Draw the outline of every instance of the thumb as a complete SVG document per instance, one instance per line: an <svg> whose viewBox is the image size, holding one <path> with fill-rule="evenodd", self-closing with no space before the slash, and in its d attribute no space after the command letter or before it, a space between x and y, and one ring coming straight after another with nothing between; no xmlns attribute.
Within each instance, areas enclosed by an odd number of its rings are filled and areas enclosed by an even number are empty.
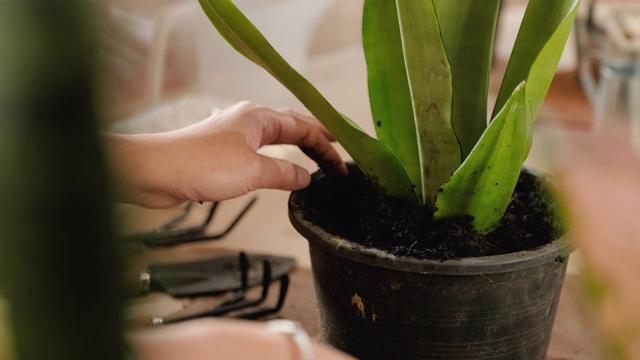
<svg viewBox="0 0 640 360"><path fill-rule="evenodd" d="M257 180L257 188L264 188L284 190L288 190L292 191L301 189L309 185L311 179L308 171L303 168L288 161L269 157L263 155L259 155L263 162L262 166L263 172Z"/></svg>

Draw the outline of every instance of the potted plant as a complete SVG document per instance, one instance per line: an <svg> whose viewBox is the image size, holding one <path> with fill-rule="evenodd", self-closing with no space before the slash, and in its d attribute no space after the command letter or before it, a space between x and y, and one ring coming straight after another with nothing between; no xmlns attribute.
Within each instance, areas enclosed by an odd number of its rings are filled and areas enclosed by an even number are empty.
<svg viewBox="0 0 640 360"><path fill-rule="evenodd" d="M541 359L546 354L569 251L553 218L553 209L540 178L521 168L532 144L533 122L553 77L577 11L579 0L530 0L490 120L487 125L487 94L499 0L399 0L395 1L365 0L363 18L363 42L367 63L369 92L377 139L366 134L352 121L332 107L306 79L292 69L230 0L199 0L210 21L234 48L277 78L331 131L355 162L348 177L339 177L326 170L315 175L310 188L292 194L289 204L290 218L295 228L309 240L323 337L329 344L361 358L436 358L459 359L478 358Z"/></svg>

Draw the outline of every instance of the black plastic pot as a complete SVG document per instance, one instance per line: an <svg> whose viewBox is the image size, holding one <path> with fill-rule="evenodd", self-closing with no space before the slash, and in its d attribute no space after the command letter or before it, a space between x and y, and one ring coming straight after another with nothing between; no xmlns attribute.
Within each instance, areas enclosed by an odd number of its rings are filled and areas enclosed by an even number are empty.
<svg viewBox="0 0 640 360"><path fill-rule="evenodd" d="M559 239L539 249L502 255L442 261L397 257L376 249L368 248L331 234L307 219L301 194L294 191L289 200L289 216L293 225L309 242L322 335L324 341L336 348L363 359L545 359L570 250L566 239Z"/></svg>

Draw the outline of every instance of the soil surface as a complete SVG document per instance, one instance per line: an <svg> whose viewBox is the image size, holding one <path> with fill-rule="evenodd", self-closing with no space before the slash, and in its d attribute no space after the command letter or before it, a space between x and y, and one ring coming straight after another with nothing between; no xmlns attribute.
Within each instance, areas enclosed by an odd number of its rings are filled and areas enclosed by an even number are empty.
<svg viewBox="0 0 640 360"><path fill-rule="evenodd" d="M382 196L375 191L360 172L352 166L350 177L329 176L319 173L313 174L315 179L309 187L301 192L306 211L305 216L328 231L361 244L385 250L396 255L443 260L448 259L502 254L537 248L559 237L561 233L555 206L545 187L546 180L537 177L523 170L503 220L496 230L486 235L477 234L471 227L471 217L434 221L428 208L416 206L407 201Z"/></svg>

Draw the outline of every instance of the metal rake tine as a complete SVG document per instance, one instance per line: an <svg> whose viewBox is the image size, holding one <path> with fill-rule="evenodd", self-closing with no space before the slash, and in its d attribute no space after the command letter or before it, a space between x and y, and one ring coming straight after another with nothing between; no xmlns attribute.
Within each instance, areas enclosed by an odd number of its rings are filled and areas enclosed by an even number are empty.
<svg viewBox="0 0 640 360"><path fill-rule="evenodd" d="M264 261L263 264L264 268L263 277L263 286L261 296L257 299L232 303L226 305L222 304L212 310L200 313L185 316L177 318L171 318L167 319L160 317L151 317L150 319L152 326L158 326L172 324L188 320L210 316L212 317L221 316L230 312L240 310L258 305L264 302L268 295L269 287L271 280L271 268L268 261Z"/></svg>
<svg viewBox="0 0 640 360"><path fill-rule="evenodd" d="M268 295L271 282L271 276L272 272L271 270L271 266L269 262L265 260L263 263L263 274L262 289L260 297L256 299L247 301L237 304L245 305L234 310L256 306L264 302Z"/></svg>
<svg viewBox="0 0 640 360"><path fill-rule="evenodd" d="M209 211L208 215L204 222L199 226L204 229L211 221L212 220L219 203L219 201L214 201L216 202L213 202L212 206Z"/></svg>
<svg viewBox="0 0 640 360"><path fill-rule="evenodd" d="M227 235L239 222L246 214L250 208L254 205L257 200L257 197L253 196L247 203L234 219L227 227L227 228L220 232L216 234L212 234L207 236L203 236L201 240L209 240L218 239L223 237Z"/></svg>
<svg viewBox="0 0 640 360"><path fill-rule="evenodd" d="M189 231L191 229L171 231L175 227L187 217L191 211L194 202L188 202L183 208L182 213L147 233L141 233L122 236L122 240L129 241L142 242L149 246L159 245L163 245L163 241L158 239L169 238L169 239L180 237L190 236L193 233ZM168 244L172 244L171 239Z"/></svg>
<svg viewBox="0 0 640 360"><path fill-rule="evenodd" d="M186 218L188 215L191 209L193 204L192 202L188 202L184 207L184 209L182 213L176 217L170 220L164 224L160 226L153 231L154 234L158 234L166 231L171 229Z"/></svg>
<svg viewBox="0 0 640 360"><path fill-rule="evenodd" d="M175 230L175 234L199 233L202 232L211 221L213 217L218 206L219 202L215 201L217 202L213 202L209 210L206 218L204 222L199 225L194 226L187 228ZM185 212L176 218L164 225L154 231L155 234L161 234L164 232L168 232L187 216L191 209L194 202L190 202L187 206Z"/></svg>
<svg viewBox="0 0 640 360"><path fill-rule="evenodd" d="M219 306L225 306L230 304L235 303L241 300L245 297L248 287L248 281L249 263L247 255L242 251L239 256L240 269L241 273L241 287L227 300Z"/></svg>
<svg viewBox="0 0 640 360"><path fill-rule="evenodd" d="M216 240L224 237L235 227L257 200L257 197L252 197L245 206L227 228L220 233L208 235L201 235L212 218L218 203L214 203L204 224L194 227L185 229L175 230L175 233L169 234L162 236L147 238L145 243L150 246L167 246L207 240Z"/></svg>
<svg viewBox="0 0 640 360"><path fill-rule="evenodd" d="M290 281L289 276L285 274L279 278L280 286L279 296L277 302L275 306L271 308L261 309L257 311L239 315L237 318L246 319L256 319L273 314L279 312L282 308L287 294Z"/></svg>

